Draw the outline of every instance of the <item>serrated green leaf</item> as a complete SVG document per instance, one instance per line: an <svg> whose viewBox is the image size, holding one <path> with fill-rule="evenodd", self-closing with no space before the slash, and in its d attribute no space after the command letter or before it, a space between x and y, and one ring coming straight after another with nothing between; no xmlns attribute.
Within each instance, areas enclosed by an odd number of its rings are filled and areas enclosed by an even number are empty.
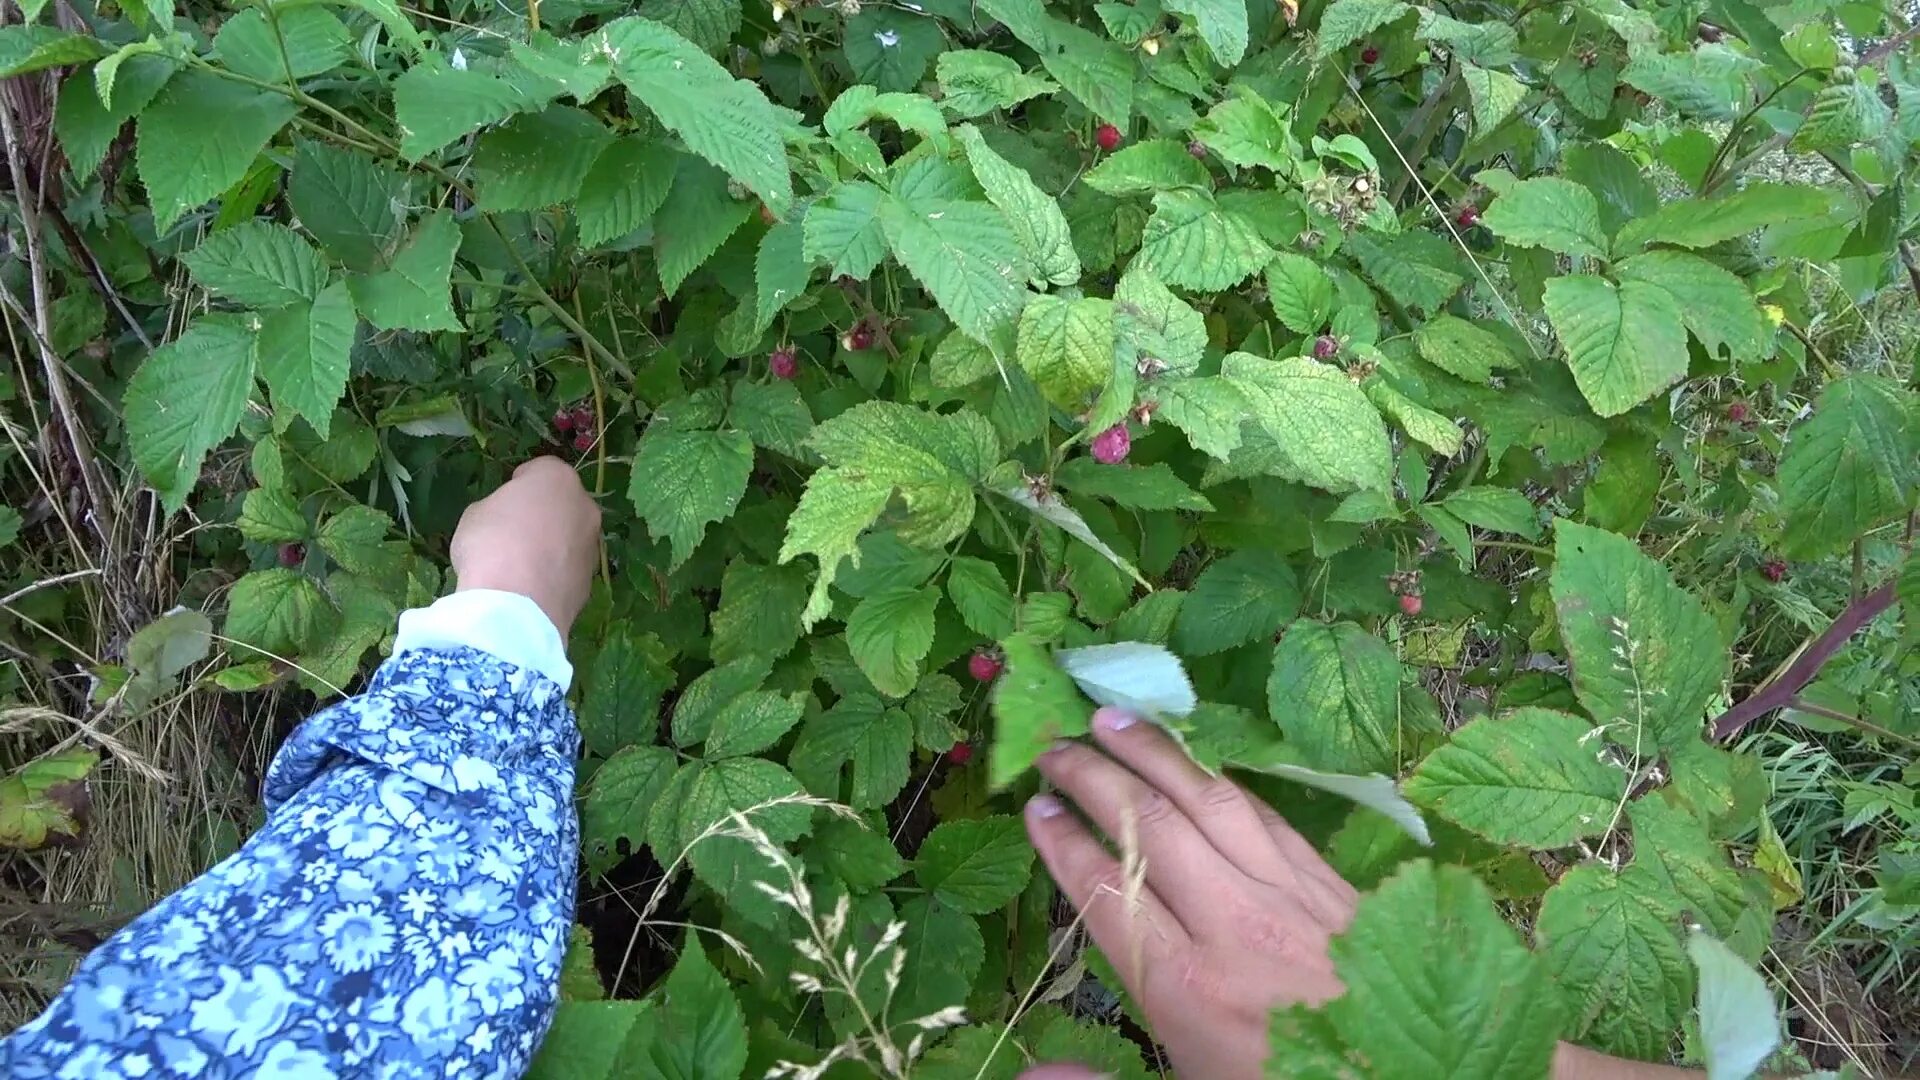
<svg viewBox="0 0 1920 1080"><path fill-rule="evenodd" d="M964 118L978 117L995 109L1008 109L1031 98L1052 92L1059 88L1047 78L1025 73L1016 61L1000 54L981 50L948 50L940 54L935 64L935 77L941 88L940 105L954 115Z"/></svg>
<svg viewBox="0 0 1920 1080"><path fill-rule="evenodd" d="M1204 165L1193 158L1182 144L1167 139L1150 139L1124 147L1108 156L1083 176L1082 181L1093 190L1116 196L1144 194L1187 188L1210 189L1211 179Z"/></svg>
<svg viewBox="0 0 1920 1080"><path fill-rule="evenodd" d="M201 70L186 70L173 78L139 117L136 153L138 169L154 211L155 228L165 231L189 210L207 202L240 180L256 157L294 116L297 106L283 95L256 90ZM219 117L219 123L208 123L208 117Z"/></svg>
<svg viewBox="0 0 1920 1080"><path fill-rule="evenodd" d="M629 1037L620 1054L625 1067L616 1066L616 1075L682 1078L689 1080L732 1080L743 1074L749 1051L745 1018L727 979L708 961L697 934L689 934L674 967L664 982L656 1008L641 1019L640 1037Z"/></svg>
<svg viewBox="0 0 1920 1080"><path fill-rule="evenodd" d="M706 162L684 155L679 158L675 178L664 202L654 216L654 246L661 282L671 297L693 272L708 260L720 246L754 214L752 203L732 198L726 174Z"/></svg>
<svg viewBox="0 0 1920 1080"><path fill-rule="evenodd" d="M290 229L276 223L255 219L216 233L180 257L203 288L246 306L268 308L315 299L327 279L327 268L318 251Z"/></svg>
<svg viewBox="0 0 1920 1080"><path fill-rule="evenodd" d="M1187 15L1194 19L1198 33L1217 63L1230 69L1240 63L1247 51L1249 35L1247 6L1240 0L1166 0L1165 7L1169 11Z"/></svg>
<svg viewBox="0 0 1920 1080"><path fill-rule="evenodd" d="M918 93L892 92L883 93L866 84L857 84L849 87L834 99L821 121L823 129L831 136L836 137L860 127L875 119L891 120L904 131L917 133L943 147L947 124L937 105L930 98Z"/></svg>
<svg viewBox="0 0 1920 1080"><path fill-rule="evenodd" d="M723 52L742 24L741 0L642 0L634 10L636 14L658 21L686 38L708 53L717 54Z"/></svg>
<svg viewBox="0 0 1920 1080"><path fill-rule="evenodd" d="M873 809L885 806L897 797L910 779L914 738L912 718L868 691L845 694L831 709L808 722L789 757L797 772L812 779L816 774L826 780L826 791L838 798L840 769L850 767L851 780L846 802L855 809Z"/></svg>
<svg viewBox="0 0 1920 1080"><path fill-rule="evenodd" d="M1385 234L1362 231L1350 235L1345 248L1358 259L1367 276L1398 303L1436 313L1468 281L1468 271L1453 240L1424 230ZM1362 309L1366 326L1371 327L1373 317L1370 309ZM1352 333L1336 322L1336 332Z"/></svg>
<svg viewBox="0 0 1920 1080"><path fill-rule="evenodd" d="M1518 362L1498 336L1468 321L1451 315L1439 314L1422 324L1415 332L1415 343L1424 359L1445 371L1472 382L1486 383L1494 370L1517 366Z"/></svg>
<svg viewBox="0 0 1920 1080"><path fill-rule="evenodd" d="M1722 46L1710 45L1675 53L1651 49L1636 50L1620 74L1621 82L1667 103L1684 116L1698 121L1723 122L1734 120L1744 106L1748 92L1748 72L1761 66L1761 62Z"/></svg>
<svg viewBox="0 0 1920 1080"><path fill-rule="evenodd" d="M1154 213L1147 223L1134 265L1171 286L1212 292L1233 287L1263 268L1274 255L1251 222L1216 203L1210 195L1198 191L1164 191L1154 195Z"/></svg>
<svg viewBox="0 0 1920 1080"><path fill-rule="evenodd" d="M1606 418L1624 413L1685 377L1688 360L1682 315L1670 292L1646 282L1629 280L1617 285L1594 275L1572 275L1549 280L1543 297L1546 313L1566 352L1568 364L1581 391L1596 413Z"/></svg>
<svg viewBox="0 0 1920 1080"><path fill-rule="evenodd" d="M1529 91L1527 85L1506 71L1464 63L1460 66L1462 80L1468 88L1473 120L1473 131L1476 138L1485 138L1512 116Z"/></svg>
<svg viewBox="0 0 1920 1080"><path fill-rule="evenodd" d="M1651 216L1632 221L1622 229L1616 246L1623 251L1655 242L1690 248L1708 247L1784 221L1828 216L1830 204L1828 195L1816 187L1759 182L1714 199L1688 198L1667 203Z"/></svg>
<svg viewBox="0 0 1920 1080"><path fill-rule="evenodd" d="M1281 555L1268 551L1249 549L1230 553L1207 567L1196 580L1181 607L1173 642L1183 656L1200 656L1221 652L1252 641L1269 640L1298 614L1302 598L1296 575Z"/></svg>
<svg viewBox="0 0 1920 1080"><path fill-rule="evenodd" d="M1114 314L1112 301L1090 298L1070 301L1053 296L1034 296L1022 313L1019 321L1017 355L1021 365L1054 405L1072 411L1085 408L1092 394L1106 384L1114 365Z"/></svg>
<svg viewBox="0 0 1920 1080"><path fill-rule="evenodd" d="M1315 44L1315 61L1326 61L1341 50L1415 9L1399 0L1336 0L1323 11Z"/></svg>
<svg viewBox="0 0 1920 1080"><path fill-rule="evenodd" d="M878 217L885 193L865 181L852 181L835 186L827 196L811 205L804 220L804 255L808 260L825 262L833 276L847 276L859 279L867 279L887 252L887 239Z"/></svg>
<svg viewBox="0 0 1920 1080"><path fill-rule="evenodd" d="M1461 489L1449 495L1441 504L1452 514L1468 524L1492 531L1511 533L1537 539L1541 531L1536 508L1526 496L1513 489L1482 485Z"/></svg>
<svg viewBox="0 0 1920 1080"><path fill-rule="evenodd" d="M338 620L338 612L313 579L295 570L275 568L246 574L235 583L227 595L228 611L223 631L225 636L284 660L324 641ZM241 648L238 652L251 655L251 650Z"/></svg>
<svg viewBox="0 0 1920 1080"><path fill-rule="evenodd" d="M181 337L153 352L129 381L122 403L128 440L134 461L170 512L180 508L197 479L206 454L235 431L253 386L255 363L255 333L239 318L208 315L196 321Z"/></svg>
<svg viewBox="0 0 1920 1080"><path fill-rule="evenodd" d="M83 64L107 55L111 50L97 38L49 26L21 25L0 26L0 78L30 73L54 67Z"/></svg>
<svg viewBox="0 0 1920 1080"><path fill-rule="evenodd" d="M1204 512L1213 510L1212 503L1194 491L1163 461L1148 465L1102 465L1088 457L1073 457L1066 462L1054 473L1054 482L1063 489L1079 494L1107 500L1117 505L1144 510L1188 510Z"/></svg>
<svg viewBox="0 0 1920 1080"><path fill-rule="evenodd" d="M991 149L974 125L962 125L956 132L986 197L1005 214L1033 267L1036 284L1070 285L1079 281L1082 271L1078 256L1073 247L1069 226L1057 203L1033 181L1028 174Z"/></svg>
<svg viewBox="0 0 1920 1080"><path fill-rule="evenodd" d="M1449 743L1429 754L1405 785L1406 797L1474 832L1501 843L1537 848L1561 847L1608 830L1624 803L1629 781L1625 773L1604 760L1604 744L1591 737L1592 726L1581 718L1545 709L1525 708L1499 718L1483 717L1458 729Z"/></svg>
<svg viewBox="0 0 1920 1080"><path fill-rule="evenodd" d="M1038 756L1059 739L1087 733L1093 712L1071 678L1055 663L1044 642L1030 631L1013 634L1003 640L1005 666L994 688L992 705L996 727L989 757L989 782L995 789L1002 788L1024 773Z"/></svg>
<svg viewBox="0 0 1920 1080"><path fill-rule="evenodd" d="M1012 633L1014 626L1014 601L1003 576L994 564L972 556L957 556L950 562L946 583L948 597L966 625L976 633L989 640L997 641Z"/></svg>
<svg viewBox="0 0 1920 1080"><path fill-rule="evenodd" d="M1893 115L1874 86L1858 80L1831 83L1816 94L1801 123L1788 144L1788 150L1802 153L1837 150L1861 142L1872 141L1891 124Z"/></svg>
<svg viewBox="0 0 1920 1080"><path fill-rule="evenodd" d="M676 173L678 153L661 143L635 136L623 136L605 146L582 179L575 211L582 244L591 248L625 235L645 224L664 203Z"/></svg>
<svg viewBox="0 0 1920 1080"><path fill-rule="evenodd" d="M1383 415L1395 421L1413 439L1444 457L1451 457L1459 453L1464 443L1464 433L1454 421L1421 405L1402 393L1391 383L1383 379L1371 379L1363 387L1365 395Z"/></svg>
<svg viewBox="0 0 1920 1080"><path fill-rule="evenodd" d="M308 522L296 503L283 491L263 487L249 490L244 498L241 513L236 525L244 537L257 543L276 544L304 541L309 533Z"/></svg>
<svg viewBox="0 0 1920 1080"><path fill-rule="evenodd" d="M1711 353L1726 348L1734 359L1741 360L1761 355L1772 334L1746 284L1734 274L1699 257L1684 252L1656 251L1626 259L1615 266L1615 275L1620 282L1634 281L1649 284L1668 293L1688 329Z"/></svg>
<svg viewBox="0 0 1920 1080"><path fill-rule="evenodd" d="M637 635L625 629L617 631L601 646L585 679L577 719L586 751L602 757L630 744L654 742L659 736L658 707L664 693L678 682L670 666L670 654L653 635Z"/></svg>
<svg viewBox="0 0 1920 1080"><path fill-rule="evenodd" d="M856 80L886 91L912 91L924 78L928 64L944 49L945 40L936 22L929 16L902 9L883 7L867 7L846 21L841 39L842 53Z"/></svg>
<svg viewBox="0 0 1920 1080"><path fill-rule="evenodd" d="M1840 550L1868 529L1903 515L1920 489L1920 423L1913 394L1880 375L1853 374L1831 382L1816 401L1812 416L1794 430L1776 474L1784 524L1780 547L1788 557L1809 558Z"/></svg>
<svg viewBox="0 0 1920 1080"><path fill-rule="evenodd" d="M1171 424L1185 433L1194 448L1222 461L1227 460L1242 443L1241 427L1248 414L1247 398L1233 380L1217 376L1165 380L1155 385L1156 418Z"/></svg>
<svg viewBox="0 0 1920 1080"><path fill-rule="evenodd" d="M1386 644L1353 623L1325 624L1302 620L1291 625L1275 650L1273 670L1267 684L1267 699L1271 718L1312 768L1341 773L1396 772L1403 754L1398 659Z"/></svg>
<svg viewBox="0 0 1920 1080"><path fill-rule="evenodd" d="M890 697L903 697L911 691L919 678L919 666L934 643L934 615L940 594L933 587L895 588L872 594L859 601L847 618L847 644L855 662L881 692Z"/></svg>
<svg viewBox="0 0 1920 1080"><path fill-rule="evenodd" d="M346 28L336 16L322 7L284 7L243 10L226 19L214 40L215 55L228 69L261 81L279 84L309 78L329 71L348 60L351 42Z"/></svg>
<svg viewBox="0 0 1920 1080"><path fill-rule="evenodd" d="M1120 361L1136 363L1147 358L1161 365L1161 374L1186 375L1197 369L1208 345L1207 327L1202 317L1151 274L1131 266L1115 288L1113 300Z"/></svg>
<svg viewBox="0 0 1920 1080"><path fill-rule="evenodd" d="M811 822L811 808L791 800L804 795L801 787L784 767L757 757L735 757L713 762L694 762L683 765L656 799L648 820L647 839L660 863L668 866L683 855L699 879L722 896L733 896L736 890L747 890L765 866L765 860L743 841L707 834L709 830L724 826L737 811L777 844L786 844L808 833Z"/></svg>
<svg viewBox="0 0 1920 1080"><path fill-rule="evenodd" d="M394 119L400 133L400 149L406 160L417 161L467 135L521 113L537 112L561 90L559 84L530 77L511 78L479 65L456 69L437 57L408 68L393 81Z"/></svg>
<svg viewBox="0 0 1920 1080"><path fill-rule="evenodd" d="M679 566L689 558L705 534L707 526L731 516L745 490L753 462L753 444L744 434L734 431L687 431L656 424L641 437L635 456L628 497L653 534L670 542L672 549L672 565Z"/></svg>
<svg viewBox="0 0 1920 1080"><path fill-rule="evenodd" d="M1018 318L1027 296L1025 283L1032 275L1031 265L1016 233L1001 210L984 203L953 200L916 200L910 204L897 197L882 199L877 213L892 253L930 293L957 327L978 341L996 341Z"/></svg>
<svg viewBox="0 0 1920 1080"><path fill-rule="evenodd" d="M377 577L394 568L382 544L393 523L384 512L367 506L349 506L333 514L320 527L317 536L320 547L334 562L349 572Z"/></svg>
<svg viewBox="0 0 1920 1080"><path fill-rule="evenodd" d="M611 867L619 858L618 842L624 838L634 850L644 842L647 817L679 764L673 750L662 746L628 746L619 750L597 768L586 788L580 811L581 846L590 870L603 871Z"/></svg>
<svg viewBox="0 0 1920 1080"><path fill-rule="evenodd" d="M983 915L998 910L1025 889L1034 855L1019 818L998 815L976 820L946 822L936 827L923 842L913 863L916 882L938 900L966 914Z"/></svg>
<svg viewBox="0 0 1920 1080"><path fill-rule="evenodd" d="M1071 95L1103 121L1124 126L1132 113L1136 65L1123 47L1074 24L1049 17L1041 0L981 0L977 8L989 18L1005 25L1021 42L1036 52L1046 70Z"/></svg>
<svg viewBox="0 0 1920 1080"><path fill-rule="evenodd" d="M613 79L611 60L604 55L588 51L585 40L561 40L544 30L536 30L528 43L513 41L508 44L513 58L524 68L536 76L557 83L578 103L585 105Z"/></svg>
<svg viewBox="0 0 1920 1080"><path fill-rule="evenodd" d="M810 842L808 853L810 859L817 858L820 865L854 892L867 892L890 883L907 869L907 864L884 833L877 832L856 821L836 818L821 825Z"/></svg>
<svg viewBox="0 0 1920 1080"><path fill-rule="evenodd" d="M1334 492L1362 488L1386 489L1391 483L1391 451L1382 419L1367 397L1340 369L1303 358L1272 361L1244 353L1234 353L1224 359L1221 371L1247 402L1247 418L1267 430L1304 481Z"/></svg>
<svg viewBox="0 0 1920 1080"><path fill-rule="evenodd" d="M1700 737L1705 703L1719 691L1726 661L1718 628L1699 602L1675 584L1668 569L1641 552L1630 539L1561 519L1555 526L1555 557L1550 586L1571 668L1575 692L1586 711L1609 730L1610 737L1627 747L1675 747Z"/></svg>
<svg viewBox="0 0 1920 1080"><path fill-rule="evenodd" d="M1482 220L1486 226L1509 243L1543 248L1560 253L1603 259L1607 256L1608 240L1601 227L1598 204L1590 190L1568 179L1548 176L1526 180L1506 190L1488 208Z"/></svg>
<svg viewBox="0 0 1920 1080"><path fill-rule="evenodd" d="M103 105L96 91L95 79L82 71L62 81L54 118L54 131L75 178L82 183L91 178L102 163L125 121L140 113L177 70L174 61L154 55L136 55L124 62L112 92L112 108Z"/></svg>
<svg viewBox="0 0 1920 1080"><path fill-rule="evenodd" d="M614 143L614 135L598 120L582 110L564 106L550 106L543 111L514 116L500 126L481 135L470 161L478 176L479 206L488 211L538 210L574 200L601 154Z"/></svg>
<svg viewBox="0 0 1920 1080"><path fill-rule="evenodd" d="M612 56L617 76L636 98L691 149L755 192L777 214L784 212L793 195L779 116L758 87L738 79L691 42L664 25L634 16L611 21L589 37L590 46Z"/></svg>
<svg viewBox="0 0 1920 1080"><path fill-rule="evenodd" d="M1290 329L1302 334L1318 334L1328 323L1333 312L1335 294L1332 280L1316 261L1295 253L1283 252L1276 255L1264 272L1268 296L1275 314Z"/></svg>
<svg viewBox="0 0 1920 1080"><path fill-rule="evenodd" d="M386 269L349 277L348 286L356 309L375 327L384 330L464 330L451 305L450 275L463 237L451 211L432 211L419 222L405 246L394 254Z"/></svg>
<svg viewBox="0 0 1920 1080"><path fill-rule="evenodd" d="M741 558L729 564L722 580L720 602L711 619L712 658L719 663L750 656L780 657L791 651L802 635L800 616L806 602L807 584L803 571L793 566L763 566Z"/></svg>
<svg viewBox="0 0 1920 1080"><path fill-rule="evenodd" d="M1573 868L1545 895L1535 929L1541 957L1573 1009L1573 1026L1567 1035L1607 1052L1642 1060L1662 1058L1686 1011L1692 980L1670 909L1658 898L1656 885L1630 867L1624 874L1591 863Z"/></svg>
<svg viewBox="0 0 1920 1080"><path fill-rule="evenodd" d="M1781 1026L1774 994L1762 976L1725 944L1697 930L1688 936L1687 951L1699 974L1698 1014L1708 1080L1744 1080L1753 1075L1781 1043Z"/></svg>
<svg viewBox="0 0 1920 1080"><path fill-rule="evenodd" d="M329 435L333 411L346 389L357 318L346 283L336 282L321 291L311 303L296 303L262 316L257 341L259 373L271 391L274 407L306 418L323 440Z"/></svg>
<svg viewBox="0 0 1920 1080"><path fill-rule="evenodd" d="M722 705L714 714L703 741L703 755L709 762L761 752L774 744L799 721L806 710L806 696L802 694L783 695L765 691L749 691Z"/></svg>
<svg viewBox="0 0 1920 1080"><path fill-rule="evenodd" d="M407 203L406 178L364 154L303 140L298 143L288 191L288 202L303 226L332 254L355 270L371 270L385 263L388 246L399 233Z"/></svg>

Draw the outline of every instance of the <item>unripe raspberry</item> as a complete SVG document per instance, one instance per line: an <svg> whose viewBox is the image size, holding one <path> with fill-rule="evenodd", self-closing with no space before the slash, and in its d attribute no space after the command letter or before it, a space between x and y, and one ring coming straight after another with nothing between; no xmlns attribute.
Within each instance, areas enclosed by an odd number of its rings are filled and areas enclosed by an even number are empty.
<svg viewBox="0 0 1920 1080"><path fill-rule="evenodd" d="M770 374L779 379L790 380L796 376L798 368L796 352L789 346L782 346L774 349L770 354L768 361Z"/></svg>
<svg viewBox="0 0 1920 1080"><path fill-rule="evenodd" d="M1340 346L1338 339L1331 335L1320 335L1314 342L1312 349L1314 358L1324 361L1332 360L1339 354Z"/></svg>

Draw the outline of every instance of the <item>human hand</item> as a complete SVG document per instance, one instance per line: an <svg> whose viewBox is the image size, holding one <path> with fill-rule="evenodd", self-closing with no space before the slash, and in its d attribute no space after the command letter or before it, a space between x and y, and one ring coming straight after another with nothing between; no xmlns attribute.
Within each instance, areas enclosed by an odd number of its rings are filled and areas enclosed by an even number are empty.
<svg viewBox="0 0 1920 1080"><path fill-rule="evenodd" d="M1163 731L1120 710L1103 707L1093 718L1094 737L1101 748L1062 742L1039 758L1036 767L1123 851L1137 851L1143 866L1130 882L1126 867L1053 795L1039 795L1026 806L1027 831L1056 882L1082 913L1089 933L1116 969L1180 1076L1221 1080L1259 1077L1267 1055L1270 1011L1295 1003L1319 1004L1344 992L1327 951L1330 938L1344 930L1356 909L1357 893L1276 813L1228 779L1208 777Z"/></svg>
<svg viewBox="0 0 1920 1080"><path fill-rule="evenodd" d="M563 640L587 599L600 544L600 509L587 494L575 471L555 457L538 457L519 466L509 481L465 510L451 542L451 560L458 579L458 591L493 588L530 597L554 623Z"/></svg>

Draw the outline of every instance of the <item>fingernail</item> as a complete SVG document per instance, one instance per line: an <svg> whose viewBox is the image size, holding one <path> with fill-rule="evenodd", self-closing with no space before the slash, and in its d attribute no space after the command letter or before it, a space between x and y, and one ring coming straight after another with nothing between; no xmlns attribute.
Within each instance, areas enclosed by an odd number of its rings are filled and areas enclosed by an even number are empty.
<svg viewBox="0 0 1920 1080"><path fill-rule="evenodd" d="M1065 806L1059 799L1051 795L1041 794L1030 799L1026 805L1026 810L1029 815L1038 820L1046 820L1057 816L1065 811Z"/></svg>
<svg viewBox="0 0 1920 1080"><path fill-rule="evenodd" d="M1055 754L1070 748L1074 745L1070 740L1062 739L1058 739L1052 743L1043 754Z"/></svg>
<svg viewBox="0 0 1920 1080"><path fill-rule="evenodd" d="M1104 707L1097 710L1093 719L1096 725L1110 732L1117 732L1127 729L1136 723L1139 718L1131 713L1117 707Z"/></svg>

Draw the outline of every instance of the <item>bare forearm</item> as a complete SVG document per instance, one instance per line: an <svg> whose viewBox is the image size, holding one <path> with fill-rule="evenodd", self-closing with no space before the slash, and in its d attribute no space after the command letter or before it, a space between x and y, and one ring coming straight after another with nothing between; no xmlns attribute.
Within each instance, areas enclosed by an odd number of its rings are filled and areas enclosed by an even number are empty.
<svg viewBox="0 0 1920 1080"><path fill-rule="evenodd" d="M1681 1080L1702 1075L1692 1070L1618 1058L1562 1042L1557 1049L1553 1064L1553 1080Z"/></svg>

